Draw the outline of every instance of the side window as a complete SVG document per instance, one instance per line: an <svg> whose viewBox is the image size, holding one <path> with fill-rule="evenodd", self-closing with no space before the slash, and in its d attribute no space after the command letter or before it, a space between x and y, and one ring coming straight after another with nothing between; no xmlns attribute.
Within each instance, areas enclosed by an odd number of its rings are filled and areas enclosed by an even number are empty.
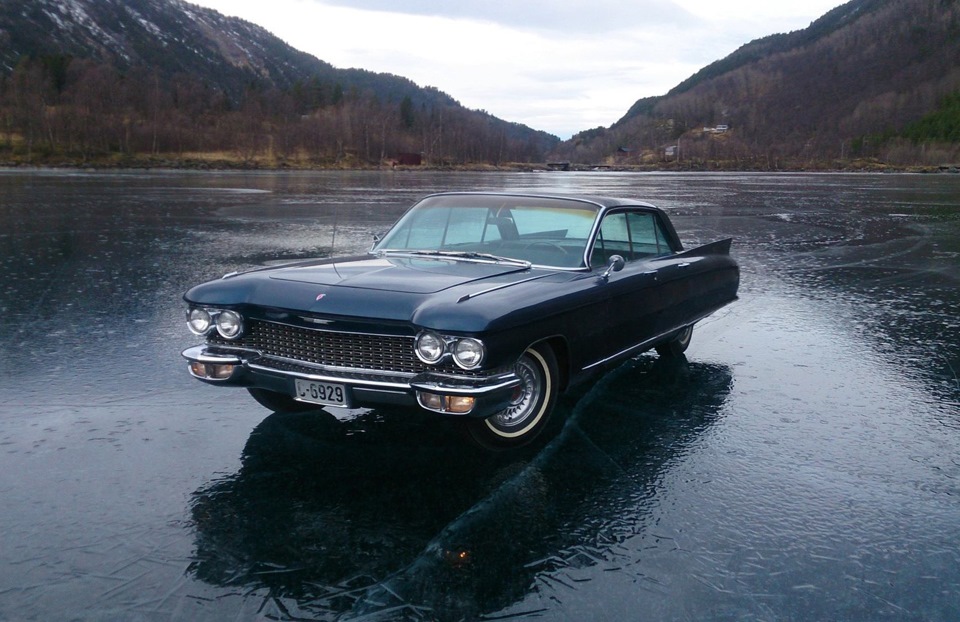
<svg viewBox="0 0 960 622"><path fill-rule="evenodd" d="M633 259L630 246L629 228L626 213L616 213L605 217L598 233L595 241L591 263L594 267L605 264L612 255L622 255L627 262Z"/></svg>
<svg viewBox="0 0 960 622"><path fill-rule="evenodd" d="M671 254L676 251L670 245L668 238L665 234L662 225L658 219L655 219L655 230L657 238L658 249L659 249L658 255L666 255Z"/></svg>
<svg viewBox="0 0 960 622"><path fill-rule="evenodd" d="M667 255L672 252L660 223L654 214L647 212L622 212L608 215L603 221L594 246L591 262L592 267L604 265L614 253L620 255L628 262L644 258Z"/></svg>
<svg viewBox="0 0 960 622"><path fill-rule="evenodd" d="M666 255L672 253L659 221L653 213L630 213L629 217L630 231L635 258Z"/></svg>

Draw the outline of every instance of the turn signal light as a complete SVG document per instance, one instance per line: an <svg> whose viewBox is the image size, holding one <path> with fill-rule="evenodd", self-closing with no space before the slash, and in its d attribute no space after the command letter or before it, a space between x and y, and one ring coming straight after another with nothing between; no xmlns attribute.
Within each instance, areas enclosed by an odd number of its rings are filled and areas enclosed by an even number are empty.
<svg viewBox="0 0 960 622"><path fill-rule="evenodd" d="M228 379L233 375L236 365L228 364L207 364L196 361L190 362L190 371L193 376L200 378L218 380L223 380Z"/></svg>
<svg viewBox="0 0 960 622"><path fill-rule="evenodd" d="M426 409L437 412L456 414L466 414L472 411L475 405L476 400L474 397L462 396L449 396L441 395L425 392L418 392L417 397L421 406Z"/></svg>
<svg viewBox="0 0 960 622"><path fill-rule="evenodd" d="M418 400L424 408L434 411L443 411L443 398L439 395L423 392L417 392Z"/></svg>
<svg viewBox="0 0 960 622"><path fill-rule="evenodd" d="M469 413L473 408L475 404L475 397L457 396L451 396L446 398L447 402L447 411L452 413L461 414Z"/></svg>

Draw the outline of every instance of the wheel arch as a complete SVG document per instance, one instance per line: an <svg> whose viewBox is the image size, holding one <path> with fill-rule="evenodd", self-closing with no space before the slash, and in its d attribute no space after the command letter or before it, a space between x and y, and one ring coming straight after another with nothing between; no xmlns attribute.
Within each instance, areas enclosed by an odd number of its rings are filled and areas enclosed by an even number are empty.
<svg viewBox="0 0 960 622"><path fill-rule="evenodd" d="M551 348L557 363L557 369L559 374L558 383L558 388L561 393L569 387L570 374L570 358L569 345L566 339L560 335L555 336L546 338L529 345L531 347L543 344Z"/></svg>

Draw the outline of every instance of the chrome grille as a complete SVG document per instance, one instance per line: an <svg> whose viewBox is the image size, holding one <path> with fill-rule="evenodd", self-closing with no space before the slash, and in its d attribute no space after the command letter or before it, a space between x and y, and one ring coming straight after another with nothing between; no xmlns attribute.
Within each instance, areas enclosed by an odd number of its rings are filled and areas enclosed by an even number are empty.
<svg viewBox="0 0 960 622"><path fill-rule="evenodd" d="M207 339L210 344L256 350L266 356L275 357L328 367L416 374L425 371L428 367L414 355L414 337L333 332L262 321L248 320L244 336L236 340L226 340L214 333Z"/></svg>

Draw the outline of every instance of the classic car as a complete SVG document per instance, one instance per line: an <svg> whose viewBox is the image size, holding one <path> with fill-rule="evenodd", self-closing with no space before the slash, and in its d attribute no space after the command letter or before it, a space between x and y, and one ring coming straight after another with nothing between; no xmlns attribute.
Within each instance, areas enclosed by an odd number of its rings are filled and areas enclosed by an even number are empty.
<svg viewBox="0 0 960 622"><path fill-rule="evenodd" d="M646 202L598 197L453 192L429 195L412 206L365 255L300 262L230 274L193 288L184 294L188 328L206 342L183 351L191 375L211 384L246 388L256 401L276 412L325 407L412 406L459 419L472 440L489 449L523 446L543 431L560 392L612 365L651 349L666 357L680 357L690 343L694 324L737 298L739 267L729 254L729 239L685 251L666 213Z"/></svg>

